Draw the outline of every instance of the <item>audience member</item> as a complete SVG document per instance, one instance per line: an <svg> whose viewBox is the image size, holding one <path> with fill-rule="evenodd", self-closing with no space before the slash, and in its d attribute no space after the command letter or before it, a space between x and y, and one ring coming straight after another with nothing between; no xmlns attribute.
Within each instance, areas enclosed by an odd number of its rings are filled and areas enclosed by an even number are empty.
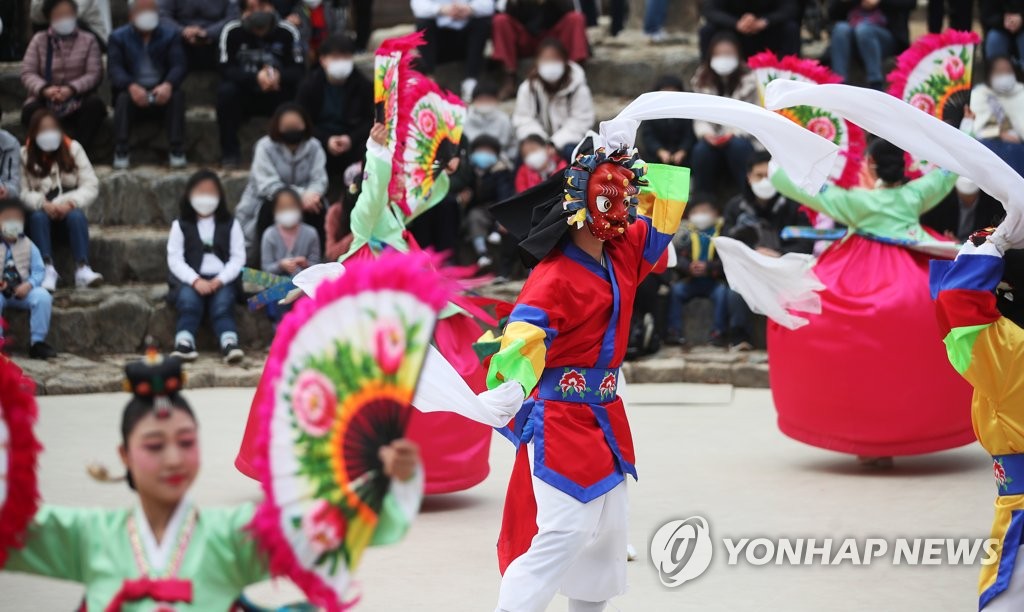
<svg viewBox="0 0 1024 612"><path fill-rule="evenodd" d="M21 143L9 132L0 128L0 199L16 199L20 197L21 174Z"/></svg>
<svg viewBox="0 0 1024 612"><path fill-rule="evenodd" d="M74 0L44 0L42 10L51 27L32 36L21 66L21 80L29 95L22 110L22 125L27 128L37 110L46 108L59 118L64 129L83 145L87 150L91 150L95 136L106 114L105 105L96 93L103 76L103 70L100 44L96 37L80 31L77 24L77 6Z"/></svg>
<svg viewBox="0 0 1024 612"><path fill-rule="evenodd" d="M666 37L664 26L667 18L668 0L646 0L645 12L643 26L644 33L647 35L650 41L656 43L664 41Z"/></svg>
<svg viewBox="0 0 1024 612"><path fill-rule="evenodd" d="M922 224L959 243L965 242L970 235L979 230L997 225L1005 213L998 201L981 191L976 183L966 177L958 177L954 190L940 203L921 217Z"/></svg>
<svg viewBox="0 0 1024 612"><path fill-rule="evenodd" d="M410 0L416 29L424 32L426 43L420 50L419 69L430 76L438 64L453 61L465 61L466 65L461 91L464 101L469 99L483 68L485 45L491 33L491 22L494 11L495 0Z"/></svg>
<svg viewBox="0 0 1024 612"><path fill-rule="evenodd" d="M326 155L323 148L313 135L312 125L304 109L296 103L285 103L276 110L270 122L269 134L257 141L248 182L235 213L246 240L248 261L257 262L262 232L273 223L273 207L266 205L281 188L290 187L301 195L304 222L323 232L324 227L325 195L328 185L326 166Z"/></svg>
<svg viewBox="0 0 1024 612"><path fill-rule="evenodd" d="M187 62L181 38L172 26L160 23L156 0L133 0L130 12L131 24L116 29L109 40L108 66L114 101L115 144L114 169L126 169L130 163L129 152L131 128L141 119L162 118L166 123L169 148L169 163L172 168L183 168L186 164L184 144L185 118L185 95L182 87L187 71Z"/></svg>
<svg viewBox="0 0 1024 612"><path fill-rule="evenodd" d="M0 266L0 316L7 307L29 311L30 343L30 358L45 360L58 356L56 352L46 341L49 330L52 308L52 296L42 286L44 275L44 263L39 250L24 233L26 213L23 203L14 197L0 198ZM0 325L0 345L5 330Z"/></svg>
<svg viewBox="0 0 1024 612"><path fill-rule="evenodd" d="M481 268L489 267L494 262L488 254L488 244L501 245L502 239L490 210L490 206L514 196L513 175L511 164L502 154L501 143L494 137L484 134L473 140L470 146L470 154L469 159L475 179L468 196L460 201L466 221L467 235L477 258L477 266ZM503 262L504 268L498 273L506 277L512 268L510 262Z"/></svg>
<svg viewBox="0 0 1024 612"><path fill-rule="evenodd" d="M610 18L610 25L609 32L613 38L616 36L624 29L628 16L628 0L610 0L609 6ZM598 0L579 0L579 6L586 19L586 25L589 27L594 27L598 25L598 18L600 13Z"/></svg>
<svg viewBox="0 0 1024 612"><path fill-rule="evenodd" d="M734 128L704 121L693 121L693 128L697 141L693 149L691 162L693 187L696 192L714 192L716 178L722 174L722 166L726 167L734 185L743 185L749 158L755 149L750 135ZM741 60L739 46L734 36L727 32L721 32L712 39L707 57L697 69L692 81L693 91L700 93L717 95L755 104L760 104L756 77Z"/></svg>
<svg viewBox="0 0 1024 612"><path fill-rule="evenodd" d="M1019 173L1024 174L1024 86L1018 81L1015 68L1008 56L995 56L988 59L986 81L976 86L971 94L969 117L973 116L973 134L984 144L991 149Z"/></svg>
<svg viewBox="0 0 1024 612"><path fill-rule="evenodd" d="M721 234L723 223L720 213L709 196L699 194L693 197L687 207L687 222L682 225L672 242L677 254L677 271L680 278L672 283L668 309L666 342L670 344L686 344L683 308L692 299L698 297L708 298L712 301L713 315L712 327L707 334L708 342L716 346L726 346L729 317L727 296L729 290L725 283L723 266L712 241Z"/></svg>
<svg viewBox="0 0 1024 612"><path fill-rule="evenodd" d="M716 35L725 32L737 37L743 59L761 51L770 50L780 56L800 54L800 25L797 19L798 9L796 0L702 0L702 13L705 23L699 33L702 58L707 56Z"/></svg>
<svg viewBox="0 0 1024 612"><path fill-rule="evenodd" d="M950 29L962 31L971 31L973 27L973 0L928 0L927 5L928 17L927 15L928 29L929 33L939 33L943 31L947 5L948 5L949 25Z"/></svg>
<svg viewBox="0 0 1024 612"><path fill-rule="evenodd" d="M347 35L339 34L326 39L321 46L319 65L306 76L299 88L297 101L307 112L311 120L314 134L327 153L327 169L332 185L340 185L341 174L351 165L361 161L365 155L366 143L374 116L374 101L373 82L354 66L354 45ZM332 189L332 194L338 189Z"/></svg>
<svg viewBox="0 0 1024 612"><path fill-rule="evenodd" d="M288 186L278 190L271 199L274 220L274 224L265 230L261 239L261 266L264 271L277 275L293 276L305 269L321 262L321 244L316 229L302 222L303 213L301 196ZM288 310L272 302L266 306L268 317L276 324Z"/></svg>
<svg viewBox="0 0 1024 612"><path fill-rule="evenodd" d="M835 23L831 33L831 68L846 81L850 79L850 65L855 53L864 65L867 85L872 88L882 90L885 85L883 66L884 60L906 49L909 44L908 15L916 5L916 0L829 0L829 16Z"/></svg>
<svg viewBox="0 0 1024 612"><path fill-rule="evenodd" d="M1024 5L1018 0L982 0L980 7L980 20L985 32L984 50L986 59L990 60L994 58L1004 56L1015 56L1018 62L1024 60Z"/></svg>
<svg viewBox="0 0 1024 612"><path fill-rule="evenodd" d="M576 10L572 0L499 0L498 7L500 11L493 18L493 59L501 63L505 71L505 79L499 92L500 99L507 99L515 95L516 79L519 58L534 56L538 45L541 41L551 38L559 40L565 48L571 61L581 63L591 56L586 34L586 24L584 15Z"/></svg>
<svg viewBox="0 0 1024 612"><path fill-rule="evenodd" d="M810 222L798 204L783 197L772 184L769 175L770 155L766 152L757 152L751 158L743 192L731 199L726 205L724 215L724 226L727 233L765 255L776 257L789 252L811 253L814 241L799 239L783 240L780 235L783 228L790 226L809 226Z"/></svg>
<svg viewBox="0 0 1024 612"><path fill-rule="evenodd" d="M417 216L411 217L407 223L408 230L412 235L416 244L423 248L431 248L436 252L444 254L449 261L453 261L460 243L461 212L460 207L470 197L472 187L475 183L475 175L466 157L465 149L460 147L459 154L448 161L445 168L450 180L450 187L446 196L438 203Z"/></svg>
<svg viewBox="0 0 1024 612"><path fill-rule="evenodd" d="M595 112L593 100L583 69L577 64L569 60L565 47L556 40L549 39L539 45L536 64L528 79L519 86L512 123L516 129L517 139L522 140L534 133L553 143L566 159L595 123Z"/></svg>
<svg viewBox="0 0 1024 612"><path fill-rule="evenodd" d="M692 119L662 119L642 122L640 130L640 147L643 158L650 161L678 166L687 165L689 155L696 142ZM673 92L680 92L684 90L682 80L673 75L664 75L656 82L654 91Z"/></svg>
<svg viewBox="0 0 1024 612"><path fill-rule="evenodd" d="M112 30L112 24L110 0L74 0L78 14L79 26L97 37L101 45L105 45ZM33 24L44 28L52 24L46 10L47 0L31 0L30 13L30 18Z"/></svg>
<svg viewBox="0 0 1024 612"><path fill-rule="evenodd" d="M301 41L304 49L307 53L307 59L312 65L320 56L320 47L329 37L343 34L346 26L345 12L347 8L347 0L295 0L289 13L284 17L299 30Z"/></svg>
<svg viewBox="0 0 1024 612"><path fill-rule="evenodd" d="M568 164L551 143L539 135L535 134L530 134L520 143L519 154L522 164L517 171L515 179L515 193L520 193L536 186L550 178L553 174L564 171Z"/></svg>
<svg viewBox="0 0 1024 612"><path fill-rule="evenodd" d="M482 135L487 134L497 139L501 145L503 154L509 159L513 159L517 156L515 131L509 115L499 107L498 89L488 81L481 81L474 89L471 103L468 108L464 126L463 133L468 142L472 142Z"/></svg>
<svg viewBox="0 0 1024 612"><path fill-rule="evenodd" d="M351 231L350 215L353 210L361 188L363 173L363 165L361 161L346 169L343 176L344 190L341 194L341 198L329 207L325 219L325 252L324 261L336 261L350 250L354 237Z"/></svg>
<svg viewBox="0 0 1024 612"><path fill-rule="evenodd" d="M293 98L304 71L304 60L298 32L289 22L279 20L269 0L241 0L242 20L228 23L222 33L220 45L222 79L219 86L217 100L217 120L219 125L222 161L226 167L236 167L240 162L238 131L243 119L252 115L262 116L271 114L281 104Z"/></svg>
<svg viewBox="0 0 1024 612"><path fill-rule="evenodd" d="M160 0L160 13L162 22L177 29L182 37L190 71L210 71L217 70L219 66L219 42L223 30L228 23L239 19L239 0Z"/></svg>
<svg viewBox="0 0 1024 612"><path fill-rule="evenodd" d="M245 260L245 245L241 227L229 212L224 190L216 174L208 170L200 170L190 177L179 205L178 217L172 224L167 244L167 264L170 271L168 301L178 312L174 350L171 354L185 361L194 361L198 356L196 349L196 334L206 313L220 345L224 363L237 364L245 357L240 347L233 309L240 293L240 279Z"/></svg>
<svg viewBox="0 0 1024 612"><path fill-rule="evenodd" d="M67 236L76 266L75 286L79 288L96 286L103 281L102 275L93 271L89 264L89 236L88 223L84 210L94 202L98 196L99 182L92 165L82 145L64 134L54 113L43 108L33 116L21 154L22 179L21 186L21 199L32 211L29 217L29 236L40 251L45 264L45 273L41 286L50 291L55 290L59 275L54 266L52 232L55 228Z"/></svg>

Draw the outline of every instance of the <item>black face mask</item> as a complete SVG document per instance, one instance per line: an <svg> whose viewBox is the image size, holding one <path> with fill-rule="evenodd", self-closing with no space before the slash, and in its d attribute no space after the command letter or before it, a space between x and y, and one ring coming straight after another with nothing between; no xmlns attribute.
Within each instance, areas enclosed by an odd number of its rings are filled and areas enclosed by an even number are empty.
<svg viewBox="0 0 1024 612"><path fill-rule="evenodd" d="M293 145L301 143L305 138L305 130L293 130L282 131L280 135L281 141L286 144Z"/></svg>
<svg viewBox="0 0 1024 612"><path fill-rule="evenodd" d="M276 24L276 16L273 12L265 11L258 11L251 14L243 19L243 26L249 31L256 34L264 33Z"/></svg>

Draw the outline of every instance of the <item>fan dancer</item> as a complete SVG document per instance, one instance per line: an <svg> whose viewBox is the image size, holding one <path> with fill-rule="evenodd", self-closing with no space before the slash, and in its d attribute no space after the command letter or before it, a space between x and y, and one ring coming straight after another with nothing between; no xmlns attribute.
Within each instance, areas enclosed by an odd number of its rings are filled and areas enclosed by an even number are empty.
<svg viewBox="0 0 1024 612"><path fill-rule="evenodd" d="M598 611L626 589L627 512L626 474L636 477L633 441L621 398L617 394L618 370L625 354L636 288L661 257L679 224L688 194L688 169L642 163L631 148L639 120L670 117L697 118L737 125L762 138L770 149L792 148L792 154L810 161L807 183L817 189L834 163L835 146L773 113L745 103L706 95L658 92L642 96L602 129L602 141L624 144L610 151L599 146L592 155L580 155L566 172L495 208L496 217L515 235L527 235L520 245L531 273L509 317L497 352L490 357L487 385L496 391L514 385L524 403L503 433L517 446L517 456L508 490L498 551L502 580L497 609L506 612L543 611L559 589L570 601L570 611Z"/></svg>
<svg viewBox="0 0 1024 612"><path fill-rule="evenodd" d="M111 510L43 505L18 538L0 537L0 565L5 571L20 572L77 582L85 586L83 610L131 610L140 605L184 611L231 610L247 585L268 579L267 560L246 528L255 514L252 503L225 509L199 509L187 496L200 468L199 427L192 409L180 392L183 384L181 362L175 358L162 359L151 351L145 360L127 365L126 374L134 395L122 413L120 455L127 474L122 478L111 479L106 469L94 465L89 471L98 479L124 481L139 496L135 508ZM397 439L383 454L385 471L393 478L388 496L419 498L418 461L414 443ZM419 507L408 509L400 503L386 504L377 533L404 533ZM8 499L35 500L35 487L24 488L24 474L9 480ZM10 428L10 447L17 450L35 446L30 430ZM4 384L4 413L20 397ZM10 380L13 365L0 356L0 380Z"/></svg>

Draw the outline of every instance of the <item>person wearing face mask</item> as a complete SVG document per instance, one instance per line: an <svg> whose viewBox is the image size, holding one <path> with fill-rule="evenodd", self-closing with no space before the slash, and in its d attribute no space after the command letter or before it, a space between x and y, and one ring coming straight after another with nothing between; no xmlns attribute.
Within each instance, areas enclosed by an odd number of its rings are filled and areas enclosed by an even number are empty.
<svg viewBox="0 0 1024 612"><path fill-rule="evenodd" d="M84 146L87 151L92 151L95 137L106 115L106 106L96 93L103 78L102 52L97 37L80 31L77 26L78 10L74 0L46 0L41 7L50 27L34 35L27 48L21 66L21 80L28 94L21 117L23 127L28 128L35 113L41 109L49 109L60 119L63 129Z"/></svg>
<svg viewBox="0 0 1024 612"><path fill-rule="evenodd" d="M304 54L298 30L288 21L279 19L270 0L241 0L242 19L231 22L224 27L220 40L220 61L222 78L218 87L217 102L217 118L220 135L222 166L237 167L241 161L238 131L243 121L250 116L269 116L282 104L293 99L304 72L305 63Z"/></svg>
<svg viewBox="0 0 1024 612"><path fill-rule="evenodd" d="M79 23L82 28L95 36L101 45L105 45L112 30L112 20L110 0L74 0L77 6ZM45 10L46 0L31 0L29 11L29 17L34 29L44 29L50 24Z"/></svg>
<svg viewBox="0 0 1024 612"><path fill-rule="evenodd" d="M198 358L196 335L205 313L220 345L223 361L227 364L239 364L244 357L239 341L234 315L234 307L241 290L241 272L246 260L245 242L241 226L228 210L222 184L216 174L208 170L200 170L190 177L179 205L178 217L172 224L166 248L170 290L166 299L178 312L173 356L189 362Z"/></svg>
<svg viewBox="0 0 1024 612"><path fill-rule="evenodd" d="M185 114L185 95L182 87L187 71L187 62L181 37L173 27L161 23L156 0L131 0L130 5L131 23L115 30L110 38L107 63L114 99L115 149L113 165L115 169L127 169L129 165L129 141L132 127L139 121L151 119L163 119L166 123L169 148L169 166L178 170L186 165L184 146Z"/></svg>
<svg viewBox="0 0 1024 612"><path fill-rule="evenodd" d="M1019 173L1024 174L1024 86L1018 80L1014 64L1008 56L988 57L986 81L978 85L971 91L970 110L974 114L973 123L968 115L968 126L973 135L1005 161Z"/></svg>
<svg viewBox="0 0 1024 612"><path fill-rule="evenodd" d="M516 155L516 145L515 132L509 115L499 107L499 97L497 88L491 81L480 81L474 89L471 103L468 108L463 129L463 134L469 142L473 142L478 137L485 134L492 136L501 143L503 154L509 159L514 159Z"/></svg>
<svg viewBox="0 0 1024 612"><path fill-rule="evenodd" d="M755 145L748 134L736 128L697 120L693 122L693 130L697 140L692 152L690 162L692 173L693 188L699 192L715 192L717 179L727 171L734 185L743 185L748 160L755 150ZM756 77L741 59L740 48L735 36L725 31L716 35L711 41L708 56L695 73L691 83L694 92L721 96L755 104L760 104Z"/></svg>
<svg viewBox="0 0 1024 612"><path fill-rule="evenodd" d="M492 265L493 261L488 252L488 243L502 245L502 237L489 210L491 205L514 196L511 164L502 156L500 143L493 137L485 134L478 137L471 142L469 159L473 172L472 187L458 197L458 202L463 208L467 234L476 255L478 268L486 268ZM511 249L512 258L503 258L497 274L507 278L514 263L514 249Z"/></svg>
<svg viewBox="0 0 1024 612"><path fill-rule="evenodd" d="M39 250L25 234L26 208L22 202L13 197L0 198L0 316L6 307L29 311L31 342L29 352L31 358L44 360L56 357L57 353L46 341L49 329L52 309L52 297L42 286L45 265ZM0 326L0 344L4 330Z"/></svg>
<svg viewBox="0 0 1024 612"><path fill-rule="evenodd" d="M995 199L981 191L978 185L966 177L958 177L954 190L936 207L921 217L921 223L936 232L959 242L966 241L971 234L985 228L995 226L1004 214L1003 208Z"/></svg>
<svg viewBox="0 0 1024 612"><path fill-rule="evenodd" d="M94 202L98 196L99 182L92 165L81 144L62 133L56 116L48 110L41 110L33 117L21 155L22 181L21 198L32 211L28 224L30 237L40 250L46 266L42 287L52 292L56 289L59 276L54 266L52 233L55 228L67 236L76 266L74 278L76 288L92 287L102 283L104 276L92 270L89 264L89 236L88 223L84 210Z"/></svg>
<svg viewBox="0 0 1024 612"><path fill-rule="evenodd" d="M532 133L520 142L519 155L522 163L517 171L515 179L515 193L521 193L538 185L547 180L551 176L565 170L568 165L552 144L540 136Z"/></svg>
<svg viewBox="0 0 1024 612"><path fill-rule="evenodd" d="M327 153L327 169L331 182L330 194L332 201L342 189L342 174L346 168L361 161L365 155L365 145L374 116L373 82L354 66L354 43L343 33L330 36L320 47L319 65L306 76L299 88L296 100L310 116L314 134Z"/></svg>
<svg viewBox="0 0 1024 612"><path fill-rule="evenodd" d="M270 121L270 133L257 141L248 182L236 210L236 215L246 237L248 260L258 268L260 241L264 231L274 223L272 200L275 193L283 187L289 187L300 194L304 222L315 228L323 241L325 206L325 196L328 186L325 151L314 136L311 123L304 109L296 103L287 103L279 107Z"/></svg>
<svg viewBox="0 0 1024 612"><path fill-rule="evenodd" d="M345 33L347 0L292 0L290 10L284 14L284 18L299 30L302 46L306 50L309 63L313 65L321 55L320 47L329 37ZM278 13L282 14L279 7Z"/></svg>
<svg viewBox="0 0 1024 612"><path fill-rule="evenodd" d="M226 24L239 18L239 6L237 0L159 0L161 22L175 29L181 35L190 72L201 71L214 71L218 69L218 42L222 31Z"/></svg>
<svg viewBox="0 0 1024 612"><path fill-rule="evenodd" d="M832 69L845 80L849 80L851 63L856 53L864 67L867 86L881 91L886 87L882 62L906 49L909 44L908 14L917 6L916 0L830 0L828 9L830 17L835 23L831 33L831 55Z"/></svg>
<svg viewBox="0 0 1024 612"><path fill-rule="evenodd" d="M431 75L438 64L453 61L465 61L465 74L461 89L462 99L468 101L479 78L484 64L484 54L486 43L491 34L491 25L495 7L495 0L411 0L411 7L415 20L416 31L423 31L426 44L419 48L420 56L416 67L426 75Z"/></svg>
<svg viewBox="0 0 1024 612"><path fill-rule="evenodd" d="M316 229L302 222L303 214L301 196L291 188L285 187L276 192L269 203L272 207L274 215L274 224L263 232L261 243L261 266L264 271L277 275L292 276L311 266L321 262L321 244ZM267 314L276 325L288 309L273 303L267 306Z"/></svg>
<svg viewBox="0 0 1024 612"><path fill-rule="evenodd" d="M553 143L567 161L576 146L594 125L595 117L593 98L582 67L570 60L566 49L558 40L548 39L539 44L535 67L528 79L521 84L518 91L512 121L516 131L517 139L521 141L533 133Z"/></svg>

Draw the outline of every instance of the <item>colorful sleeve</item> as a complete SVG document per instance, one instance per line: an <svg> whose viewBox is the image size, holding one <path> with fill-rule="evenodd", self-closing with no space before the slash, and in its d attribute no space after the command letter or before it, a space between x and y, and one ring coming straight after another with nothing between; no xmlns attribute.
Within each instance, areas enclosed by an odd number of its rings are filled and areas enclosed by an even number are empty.
<svg viewBox="0 0 1024 612"><path fill-rule="evenodd" d="M515 380L521 384L525 395L529 396L536 385L545 367L547 351L558 332L552 324L551 307L543 308L530 305L528 286L524 286L523 295L510 314L502 337L499 351L491 357L487 380L488 389L496 388L506 381ZM535 276L526 282L530 285ZM558 293L552 291L548 294Z"/></svg>
<svg viewBox="0 0 1024 612"><path fill-rule="evenodd" d="M391 177L391 163L390 154L387 149L371 140L367 142L367 152L365 160L365 169L361 192L352 211L350 219L351 230L355 238L362 243L369 242L373 237L373 232L378 220L387 207L389 200L388 190Z"/></svg>
<svg viewBox="0 0 1024 612"><path fill-rule="evenodd" d="M269 576L267 559L249 530L255 511L254 504L248 503L236 507L201 511L201 518L205 521L212 520L223 523L217 531L222 534L229 547L221 553L220 558L224 559L224 566L221 570L223 576L231 579L233 584L240 591L249 585L266 580ZM211 541L203 543L205 550L210 551L217 546L217 542Z"/></svg>
<svg viewBox="0 0 1024 612"><path fill-rule="evenodd" d="M848 199L849 191L826 184L817 195L809 194L793 183L784 170L778 168L771 174L771 181L780 194L789 199L804 205L815 211L824 213L838 222L847 225L855 225L849 209Z"/></svg>
<svg viewBox="0 0 1024 612"><path fill-rule="evenodd" d="M1008 364L1004 364L1007 346L1006 322L1014 325L1002 317L996 306L995 289L1003 276L1004 262L998 250L988 242L977 248L968 241L955 261L932 261L931 266L931 291L936 303L938 319L949 359L954 368L979 390L988 395L997 395L999 386L1003 381L1002 371ZM1018 329L1018 335L1022 336L1020 344L1024 344L1024 333Z"/></svg>
<svg viewBox="0 0 1024 612"><path fill-rule="evenodd" d="M958 176L953 173L943 170L935 170L907 184L903 189L908 190L914 195L907 200L913 205L912 215L919 216L927 212L942 202L947 195L953 190Z"/></svg>
<svg viewBox="0 0 1024 612"><path fill-rule="evenodd" d="M391 545L403 539L418 512L422 501L424 488L424 472L419 468L413 478L405 482L396 479L392 479L388 492L385 496L377 525L370 546Z"/></svg>
<svg viewBox="0 0 1024 612"><path fill-rule="evenodd" d="M680 224L689 194L689 169L661 164L648 164L646 174L648 185L642 188L637 208L638 220L630 229L631 234L630 239L639 243L641 254L641 270L644 275L656 266L670 244Z"/></svg>
<svg viewBox="0 0 1024 612"><path fill-rule="evenodd" d="M4 570L25 573L78 582L83 582L84 570L82 561L87 551L87 538L90 533L103 533L98 524L102 513L98 511L43 505L36 514L29 527L23 548L10 550Z"/></svg>

